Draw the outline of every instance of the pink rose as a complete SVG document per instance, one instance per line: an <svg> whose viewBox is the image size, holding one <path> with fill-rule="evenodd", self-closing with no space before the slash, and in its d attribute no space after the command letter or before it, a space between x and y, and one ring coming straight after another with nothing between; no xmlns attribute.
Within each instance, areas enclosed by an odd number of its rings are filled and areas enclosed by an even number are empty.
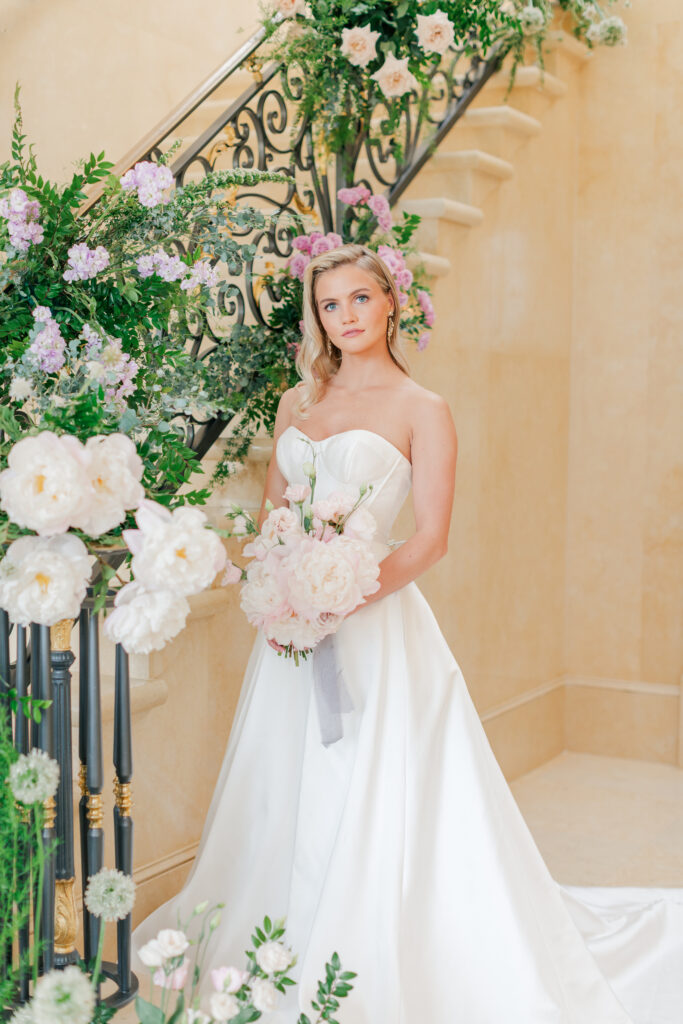
<svg viewBox="0 0 683 1024"><path fill-rule="evenodd" d="M166 974L163 968L159 968L153 975L153 981L155 985L176 991L183 989L187 980L188 966L185 961L170 974Z"/></svg>
<svg viewBox="0 0 683 1024"><path fill-rule="evenodd" d="M292 245L294 249L307 253L310 253L311 242L309 236L305 235L300 235L292 238Z"/></svg>

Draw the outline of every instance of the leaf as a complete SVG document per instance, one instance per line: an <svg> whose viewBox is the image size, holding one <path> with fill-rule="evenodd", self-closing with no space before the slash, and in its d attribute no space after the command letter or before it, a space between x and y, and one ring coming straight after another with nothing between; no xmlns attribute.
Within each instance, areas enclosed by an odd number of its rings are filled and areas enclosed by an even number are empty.
<svg viewBox="0 0 683 1024"><path fill-rule="evenodd" d="M159 1007L157 1007L138 996L135 1005L140 1024L165 1024L164 1019L164 1015Z"/></svg>

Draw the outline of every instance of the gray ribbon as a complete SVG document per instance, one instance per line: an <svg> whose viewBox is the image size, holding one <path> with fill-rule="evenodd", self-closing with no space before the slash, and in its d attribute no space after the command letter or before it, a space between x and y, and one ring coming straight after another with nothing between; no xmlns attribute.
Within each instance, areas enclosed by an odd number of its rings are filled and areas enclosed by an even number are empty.
<svg viewBox="0 0 683 1024"><path fill-rule="evenodd" d="M335 634L331 633L324 637L315 647L313 653L313 683L318 711L322 743L326 747L340 739L343 735L341 713L352 711L354 707L351 696L346 686L342 671L338 663L335 639Z"/></svg>

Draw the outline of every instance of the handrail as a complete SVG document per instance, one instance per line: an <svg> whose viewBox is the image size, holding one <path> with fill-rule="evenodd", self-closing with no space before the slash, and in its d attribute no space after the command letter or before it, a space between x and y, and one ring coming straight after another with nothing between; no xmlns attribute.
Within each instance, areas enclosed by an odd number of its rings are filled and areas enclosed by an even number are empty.
<svg viewBox="0 0 683 1024"><path fill-rule="evenodd" d="M222 84L239 68L241 64L255 52L264 40L266 28L262 25L245 43L223 62L201 83L196 87L169 113L119 159L110 172L116 176L120 176L151 152ZM104 185L99 185L89 195L87 200L81 207L79 212L84 213L94 204L103 192ZM283 17L278 11L271 20L275 23L282 21Z"/></svg>

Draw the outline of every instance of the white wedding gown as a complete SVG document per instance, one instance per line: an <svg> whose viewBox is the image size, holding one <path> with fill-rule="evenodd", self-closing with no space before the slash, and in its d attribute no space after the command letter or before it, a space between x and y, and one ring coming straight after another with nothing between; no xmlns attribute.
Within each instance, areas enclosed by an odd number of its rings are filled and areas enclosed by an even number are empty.
<svg viewBox="0 0 683 1024"><path fill-rule="evenodd" d="M193 869L182 893L152 914L134 933L135 949L207 898L225 901L222 921L212 940L207 966L245 965L252 931L266 916L287 918L285 940L299 957L290 974L297 981L266 1021L295 1024L301 1011L316 1019L310 1007L326 962L336 950L344 968L358 973L334 1017L342 1024L680 1024L683 1020L683 889L566 887L552 879L494 756L459 667L417 585L413 582L345 619L335 637L337 659L354 708L340 715L343 737L323 745L311 658L296 666L273 651L259 632L250 657L224 760ZM387 555L389 530L411 487L411 464L385 437L357 428L312 443L317 456L316 497L365 482L375 484L368 506L378 521L377 554ZM278 465L289 483L305 483L301 465L311 454L305 434L289 426L277 444Z"/></svg>

